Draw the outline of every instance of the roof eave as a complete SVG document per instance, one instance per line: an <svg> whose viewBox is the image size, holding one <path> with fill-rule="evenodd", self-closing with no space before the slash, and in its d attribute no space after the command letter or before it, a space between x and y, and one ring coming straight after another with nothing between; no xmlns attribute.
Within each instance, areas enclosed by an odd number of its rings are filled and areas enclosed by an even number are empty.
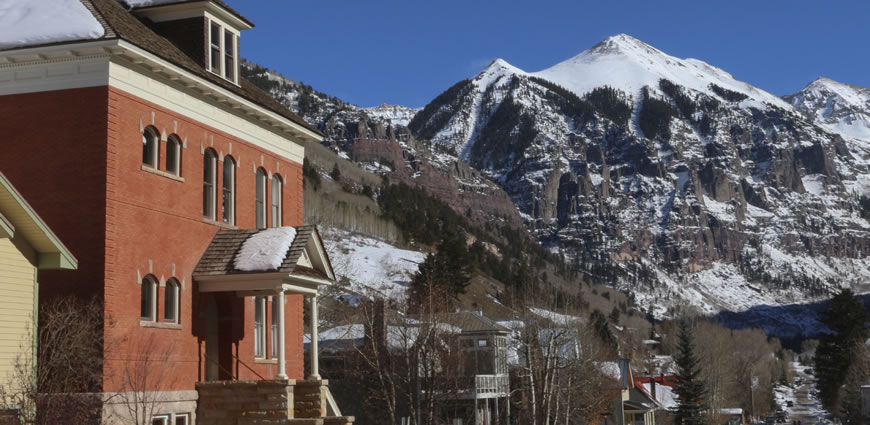
<svg viewBox="0 0 870 425"><path fill-rule="evenodd" d="M178 81L190 88L198 91L204 96L214 98L219 102L224 103L234 109L239 109L248 116L272 128L296 138L303 142L319 142L323 140L323 134L313 129L309 129L258 104L217 85L182 68L125 40L118 40L117 49L113 53L130 59L142 66L150 67L151 70Z"/></svg>
<svg viewBox="0 0 870 425"><path fill-rule="evenodd" d="M241 30L251 29L255 26L253 22L249 20L239 13L229 8L222 4L213 2L209 0L189 1L179 0L178 2L138 7L130 10L136 14L140 14L147 17L155 12L171 12L188 10L198 8L201 4L205 3L205 9L211 13L217 15L220 19Z"/></svg>
<svg viewBox="0 0 870 425"><path fill-rule="evenodd" d="M35 234L27 234L22 236L29 241L35 238L45 238L54 249L53 251L43 252L39 252L38 267L52 269L77 269L78 263L76 259L66 247L16 189L11 184L0 171L0 189L7 192L33 223L39 232ZM22 235L25 232L17 232Z"/></svg>

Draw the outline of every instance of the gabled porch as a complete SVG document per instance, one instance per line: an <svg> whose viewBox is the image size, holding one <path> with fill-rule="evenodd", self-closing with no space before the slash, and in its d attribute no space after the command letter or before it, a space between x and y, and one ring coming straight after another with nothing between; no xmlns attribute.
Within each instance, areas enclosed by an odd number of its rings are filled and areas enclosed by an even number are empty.
<svg viewBox="0 0 870 425"><path fill-rule="evenodd" d="M303 380L302 329L303 304L307 303L311 335L317 335L319 287L333 284L334 274L315 226L301 226L256 230L234 230L218 232L203 255L194 273L195 286L205 305L202 315L200 362L205 376L196 386L199 397L197 415L202 424L310 423L346 424L354 421L352 417L342 416L329 391L328 382L320 379L317 344L312 347L307 377ZM287 341L288 334L300 336L299 340ZM288 357L293 367L288 372Z"/></svg>

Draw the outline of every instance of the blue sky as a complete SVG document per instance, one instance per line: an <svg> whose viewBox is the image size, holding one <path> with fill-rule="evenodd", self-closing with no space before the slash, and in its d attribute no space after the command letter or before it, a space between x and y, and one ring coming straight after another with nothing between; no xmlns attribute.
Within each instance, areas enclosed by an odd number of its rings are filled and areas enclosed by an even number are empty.
<svg viewBox="0 0 870 425"><path fill-rule="evenodd" d="M527 71L538 71L577 54L612 34L628 33L674 56L698 58L732 73L737 78L778 95L796 92L818 76L870 88L870 2L865 1L693 0L503 1L453 0L323 1L301 0L227 0L229 4L257 25L242 34L242 56L353 104L371 106L386 103L421 107L455 82L473 76L498 56Z"/></svg>

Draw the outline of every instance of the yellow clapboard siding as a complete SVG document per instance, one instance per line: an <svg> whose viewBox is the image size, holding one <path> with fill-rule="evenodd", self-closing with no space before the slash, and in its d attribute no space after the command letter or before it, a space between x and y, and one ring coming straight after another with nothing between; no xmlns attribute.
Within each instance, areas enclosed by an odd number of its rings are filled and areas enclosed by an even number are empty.
<svg viewBox="0 0 870 425"><path fill-rule="evenodd" d="M34 306L34 286L35 268L8 239L0 239L0 379L14 371L14 363L19 356L27 354L26 346L31 335L33 310Z"/></svg>

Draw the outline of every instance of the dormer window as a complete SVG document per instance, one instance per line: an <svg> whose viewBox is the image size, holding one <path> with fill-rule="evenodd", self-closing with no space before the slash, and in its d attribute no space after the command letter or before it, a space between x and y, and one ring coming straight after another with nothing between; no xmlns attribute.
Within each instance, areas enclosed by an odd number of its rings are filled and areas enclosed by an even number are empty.
<svg viewBox="0 0 870 425"><path fill-rule="evenodd" d="M229 80L234 81L235 59L235 36L229 32L224 32L224 77Z"/></svg>
<svg viewBox="0 0 870 425"><path fill-rule="evenodd" d="M209 70L214 73L232 82L236 82L236 70L237 62L236 58L237 52L237 35L225 27L214 21L209 24L210 31L209 40Z"/></svg>
<svg viewBox="0 0 870 425"><path fill-rule="evenodd" d="M221 47L221 41L222 29L220 25L216 23L212 23L211 28L210 41L211 71L220 75L221 67L220 69Z"/></svg>

